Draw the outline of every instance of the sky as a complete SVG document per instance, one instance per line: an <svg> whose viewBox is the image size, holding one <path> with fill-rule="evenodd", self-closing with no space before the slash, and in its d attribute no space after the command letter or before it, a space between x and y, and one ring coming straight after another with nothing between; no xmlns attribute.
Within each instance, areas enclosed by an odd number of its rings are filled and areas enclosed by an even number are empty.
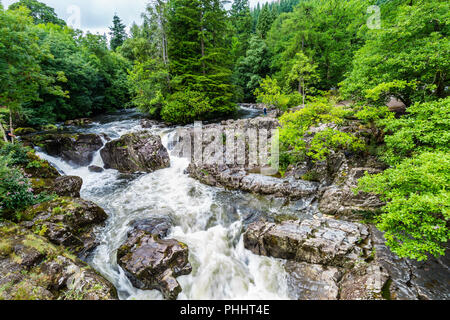
<svg viewBox="0 0 450 320"><path fill-rule="evenodd" d="M91 33L108 34L109 28L112 24L112 19L115 13L122 19L123 23L129 27L134 22L139 24L141 20L140 16L149 0L38 0L55 9L58 16L66 21L71 26L84 31L90 31ZM255 5L259 2L263 3L274 0L250 0L251 7ZM17 2L17 0L1 0L5 8L12 3Z"/></svg>

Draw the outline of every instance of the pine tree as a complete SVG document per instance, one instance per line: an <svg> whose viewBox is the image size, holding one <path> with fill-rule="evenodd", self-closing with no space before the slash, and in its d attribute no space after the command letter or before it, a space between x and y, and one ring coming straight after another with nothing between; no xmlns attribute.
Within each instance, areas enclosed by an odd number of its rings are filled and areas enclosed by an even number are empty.
<svg viewBox="0 0 450 320"><path fill-rule="evenodd" d="M122 23L121 19L116 14L113 18L113 27L110 27L111 32L109 34L111 35L111 39L110 43L111 49L115 51L116 49L122 45L127 38L127 34L125 30L126 26Z"/></svg>
<svg viewBox="0 0 450 320"><path fill-rule="evenodd" d="M258 21L256 26L256 30L258 34L261 38L265 39L267 34L270 29L272 24L275 19L275 17L272 11L267 4L265 4L262 9L260 14L258 18Z"/></svg>

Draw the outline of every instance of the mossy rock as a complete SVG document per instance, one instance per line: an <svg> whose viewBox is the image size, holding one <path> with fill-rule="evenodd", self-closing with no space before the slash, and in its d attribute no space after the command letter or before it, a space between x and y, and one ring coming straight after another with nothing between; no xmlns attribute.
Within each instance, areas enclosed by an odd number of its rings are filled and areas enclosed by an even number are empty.
<svg viewBox="0 0 450 320"><path fill-rule="evenodd" d="M109 300L118 298L114 286L101 276L85 263L69 253L61 246L56 246L40 235L35 234L20 226L9 222L0 222L0 275L0 300L72 300L76 299L99 300Z"/></svg>
<svg viewBox="0 0 450 320"><path fill-rule="evenodd" d="M33 206L18 214L22 226L32 230L37 233L42 235L55 244L64 246L74 253L82 257L87 256L98 244L94 233L93 232L94 227L100 225L107 219L107 215L103 209L92 202L78 198L64 197L59 198Z"/></svg>
<svg viewBox="0 0 450 320"><path fill-rule="evenodd" d="M28 134L35 133L37 132L37 130L33 128L16 128L14 131L15 135L20 136Z"/></svg>

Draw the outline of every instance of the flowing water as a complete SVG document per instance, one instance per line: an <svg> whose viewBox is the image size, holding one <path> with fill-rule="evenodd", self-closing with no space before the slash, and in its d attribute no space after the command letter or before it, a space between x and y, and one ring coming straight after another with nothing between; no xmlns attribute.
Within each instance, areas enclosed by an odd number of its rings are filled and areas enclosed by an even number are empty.
<svg viewBox="0 0 450 320"><path fill-rule="evenodd" d="M87 167L74 167L60 159L39 152L39 155L51 162L63 174L83 177L84 182L81 192L82 198L93 201L105 209L109 216L106 225L97 230L100 244L89 261L92 266L115 285L121 299L162 299L162 295L156 290L147 291L135 289L116 262L116 251L124 241L133 221L152 216L170 216L175 225L168 237L184 242L189 246L189 259L193 268L192 274L178 278L183 290L177 299L288 299L287 278L284 268L284 261L255 255L243 247L243 231L246 224L255 221L258 217L284 214L305 216L305 209L311 204L303 201L288 203L280 199L252 195L236 191L230 191L204 185L185 174L189 160L171 155L171 167L148 174L121 174L114 170L106 170L101 173L90 172ZM89 127L74 129L83 132L106 134L113 139L127 133L142 130L140 123L141 115L134 111L122 111L115 114L100 117ZM163 143L167 148L170 136L174 133L175 128L154 128L148 130L162 137ZM242 110L241 118L257 116L260 112L253 110ZM93 160L92 165L104 166L98 151Z"/></svg>

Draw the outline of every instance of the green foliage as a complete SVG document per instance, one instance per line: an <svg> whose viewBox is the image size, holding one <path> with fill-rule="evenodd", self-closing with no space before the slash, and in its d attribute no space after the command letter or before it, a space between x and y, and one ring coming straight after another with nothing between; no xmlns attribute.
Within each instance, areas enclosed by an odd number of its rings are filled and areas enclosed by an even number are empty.
<svg viewBox="0 0 450 320"><path fill-rule="evenodd" d="M276 79L273 79L267 76L261 83L259 88L255 89L255 95L258 101L263 103L269 107L279 109L284 111L287 109L289 101L289 97L281 92L281 89L278 84Z"/></svg>
<svg viewBox="0 0 450 320"><path fill-rule="evenodd" d="M20 170L10 166L8 157L0 156L0 217L5 217L4 214L19 210L36 203L39 201L38 197L33 194L30 181L26 178Z"/></svg>
<svg viewBox="0 0 450 320"><path fill-rule="evenodd" d="M254 34L250 39L249 43L249 47L244 56L237 60L234 75L234 84L242 90L242 99L246 102L254 102L254 93L262 81L270 72L270 58L271 56L268 48L264 40Z"/></svg>
<svg viewBox="0 0 450 320"><path fill-rule="evenodd" d="M192 123L199 119L211 117L214 113L215 109L211 105L207 96L201 92L189 91L184 92L178 92L170 96L163 108L161 114L163 120L170 123L178 123L185 124Z"/></svg>
<svg viewBox="0 0 450 320"><path fill-rule="evenodd" d="M50 7L43 3L39 2L35 0L21 0L14 3L9 6L9 10L15 10L22 6L27 8L30 10L30 14L33 18L35 24L42 24L51 23L56 25L65 26L66 24L64 20L58 18L53 8Z"/></svg>
<svg viewBox="0 0 450 320"><path fill-rule="evenodd" d="M299 110L294 112L287 112L280 117L280 123L282 127L280 130L280 164L282 169L286 169L289 164L294 164L308 157L313 161L324 161L331 150L342 150L361 151L365 149L365 143L350 133L345 133L335 129L328 128L315 134L310 144L308 146L304 138L310 128L320 124L333 123L338 126L344 123L345 118L349 111L342 107L336 107L329 103L325 98L321 98Z"/></svg>
<svg viewBox="0 0 450 320"><path fill-rule="evenodd" d="M414 101L424 101L436 98L442 98L446 96L446 89L448 85L450 45L449 39L450 3L444 0L419 0L417 1L396 1L396 5L390 5L382 6L382 27L378 29L368 30L365 45L356 53L351 72L342 84L344 94L359 100L384 103L392 96L402 101L408 106Z"/></svg>
<svg viewBox="0 0 450 320"><path fill-rule="evenodd" d="M450 176L450 157L448 152L425 152L415 157L405 159L396 166L387 170L380 174L372 176L367 175L359 181L359 190L375 193L381 195L383 200L387 201L387 205L383 209L383 213L379 216L377 227L384 232L387 243L391 250L401 257L407 257L419 260L426 260L429 254L436 256L445 255L445 245L450 237L449 226L450 211L449 198Z"/></svg>
<svg viewBox="0 0 450 320"><path fill-rule="evenodd" d="M386 148L383 159L390 164L395 164L403 159L425 151L439 150L448 152L450 144L450 97L441 100L425 103L417 103L407 109L407 115L397 119L392 118L384 120L380 123L384 125L384 129L389 135L385 137Z"/></svg>
<svg viewBox="0 0 450 320"><path fill-rule="evenodd" d="M280 14L273 24L267 36L267 43L274 56L272 63L273 70L282 87L286 85L285 81L289 78L288 76L292 69L292 62L295 58L297 53L301 52L317 66L318 81L315 88L322 90L329 90L337 85L340 81L344 80L345 73L351 70L353 55L363 45L363 32L367 17L366 9L374 1L360 0L349 0L345 1L337 0L324 1L312 0L301 0L292 13Z"/></svg>
<svg viewBox="0 0 450 320"><path fill-rule="evenodd" d="M349 150L355 152L359 152L365 150L366 147L365 142L351 134L345 133L335 129L328 128L315 134L312 140L308 150L307 155L315 161L325 161L331 150Z"/></svg>
<svg viewBox="0 0 450 320"><path fill-rule="evenodd" d="M28 152L32 152L32 148L26 147L19 143L7 143L0 147L0 157L7 158L8 158L8 164L14 166L22 165L27 165L29 162Z"/></svg>

